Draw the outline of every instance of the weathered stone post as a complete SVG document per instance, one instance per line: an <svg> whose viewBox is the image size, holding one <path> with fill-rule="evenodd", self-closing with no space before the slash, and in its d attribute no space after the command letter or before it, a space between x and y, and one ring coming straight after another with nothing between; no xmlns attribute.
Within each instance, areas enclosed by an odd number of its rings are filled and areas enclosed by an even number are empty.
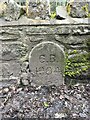
<svg viewBox="0 0 90 120"><path fill-rule="evenodd" d="M64 77L63 79L64 71L64 65L65 67L64 58L64 52L62 48L57 44L53 42L47 41L36 45L31 51L30 53L29 60L30 73L31 81L38 85L56 85L58 86L63 84L64 82Z"/></svg>

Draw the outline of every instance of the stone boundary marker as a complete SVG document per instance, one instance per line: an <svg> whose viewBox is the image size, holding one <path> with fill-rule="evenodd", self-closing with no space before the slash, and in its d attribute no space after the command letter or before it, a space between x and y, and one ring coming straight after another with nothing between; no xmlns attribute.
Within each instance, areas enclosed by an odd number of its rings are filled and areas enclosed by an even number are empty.
<svg viewBox="0 0 90 120"><path fill-rule="evenodd" d="M62 48L57 44L53 42L45 41L47 42L43 42L38 44L31 50L29 58L29 64L31 81L37 85L54 85L58 86L64 84L64 77L63 79L64 69L65 64L64 61L64 52Z"/></svg>

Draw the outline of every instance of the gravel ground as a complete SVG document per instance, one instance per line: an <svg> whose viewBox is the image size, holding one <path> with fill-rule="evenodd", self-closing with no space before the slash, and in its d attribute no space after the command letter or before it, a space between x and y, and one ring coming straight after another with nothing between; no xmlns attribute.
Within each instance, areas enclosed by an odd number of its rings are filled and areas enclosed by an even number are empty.
<svg viewBox="0 0 90 120"><path fill-rule="evenodd" d="M37 87L33 85L31 86L20 86L14 87L16 86L11 86L8 88L4 88L0 90L0 120L6 118L14 118L12 119L19 118L17 119L26 118L56 118L68 120L72 119L79 120L90 120L90 84L76 84L76 85L69 87L68 87L64 85L59 87L53 86L45 87L47 86L41 86Z"/></svg>

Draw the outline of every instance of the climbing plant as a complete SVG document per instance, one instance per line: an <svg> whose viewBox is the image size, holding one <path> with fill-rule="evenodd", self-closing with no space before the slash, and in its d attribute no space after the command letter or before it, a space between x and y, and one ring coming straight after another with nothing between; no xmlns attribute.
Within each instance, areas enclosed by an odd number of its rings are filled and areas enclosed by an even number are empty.
<svg viewBox="0 0 90 120"><path fill-rule="evenodd" d="M82 75L82 73L87 71L89 66L88 55L89 54L79 54L77 50L73 50L70 54L74 54L76 56L72 58L69 58L69 54L67 52L66 54L66 62L65 71L65 75L70 77L73 78L77 77L78 76Z"/></svg>

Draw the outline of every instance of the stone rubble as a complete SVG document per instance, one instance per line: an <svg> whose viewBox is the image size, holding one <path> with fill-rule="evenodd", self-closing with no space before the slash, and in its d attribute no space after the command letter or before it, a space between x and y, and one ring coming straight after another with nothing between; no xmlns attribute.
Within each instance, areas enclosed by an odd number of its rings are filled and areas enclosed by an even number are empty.
<svg viewBox="0 0 90 120"><path fill-rule="evenodd" d="M13 0L8 0L10 1L2 1L4 2L0 1L0 17L4 18L6 21L18 20L23 14L24 18L26 16L31 19L49 19L49 8L48 4L46 0L45 1L41 1L40 3L40 0L37 4L35 1L28 3L28 8L26 5L22 6L18 4Z"/></svg>
<svg viewBox="0 0 90 120"><path fill-rule="evenodd" d="M48 86L38 86L40 87L34 86L20 86L22 85L16 86L12 86L8 88L2 88L0 91L1 94L2 92L2 96L0 96L0 109L1 119L8 118L14 118L12 119L19 118L17 119L26 118L53 118L66 119L89 120L90 118L90 84L76 84L78 85L70 86L66 86L64 85L59 87L53 86L55 85L51 86L47 87Z"/></svg>
<svg viewBox="0 0 90 120"><path fill-rule="evenodd" d="M71 7L70 16L74 18L83 18L88 17L88 14L90 14L90 0L74 0L74 1L69 4L71 4L70 7Z"/></svg>

